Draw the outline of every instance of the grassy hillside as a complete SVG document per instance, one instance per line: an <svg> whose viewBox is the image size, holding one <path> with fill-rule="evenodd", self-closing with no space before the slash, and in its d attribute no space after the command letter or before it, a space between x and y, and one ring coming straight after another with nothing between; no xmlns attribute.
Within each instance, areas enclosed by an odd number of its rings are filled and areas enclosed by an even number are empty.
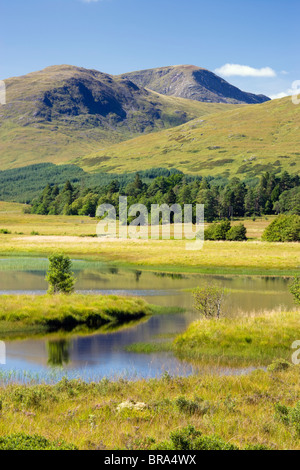
<svg viewBox="0 0 300 470"><path fill-rule="evenodd" d="M228 105L217 105L197 102L180 98L164 96L137 86L128 80L91 70L66 65L49 67L41 71L6 80L7 96L7 105L0 105L0 147L1 169L15 168L36 163L50 162L60 164L103 148L111 144L130 139L142 134L146 134L179 125L200 116L204 116L209 113L228 109Z"/></svg>
<svg viewBox="0 0 300 470"><path fill-rule="evenodd" d="M254 176L268 170L282 170L286 169L291 172L300 172L300 136L299 132L300 118L300 107L294 105L289 97L271 101L262 104L252 105L236 108L223 113L218 113L195 120L179 127L150 135L137 138L88 155L80 162L80 166L89 171L98 170L120 172L159 167L175 168L191 174L231 176L235 175L242 178Z"/></svg>
<svg viewBox="0 0 300 470"><path fill-rule="evenodd" d="M236 104L241 103L247 104L260 103L270 100L265 95L257 95L245 92L233 86L223 79L208 70L192 65L180 65L174 66L151 69L128 73L120 76L130 80L137 85L150 89L165 95L174 96L190 99L203 102L230 103Z"/></svg>

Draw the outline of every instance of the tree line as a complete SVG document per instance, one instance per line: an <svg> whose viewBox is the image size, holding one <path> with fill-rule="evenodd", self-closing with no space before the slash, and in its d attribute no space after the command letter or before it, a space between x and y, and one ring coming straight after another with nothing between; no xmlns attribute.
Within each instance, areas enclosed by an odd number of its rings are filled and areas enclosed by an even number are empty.
<svg viewBox="0 0 300 470"><path fill-rule="evenodd" d="M58 185L48 184L39 196L32 201L31 213L46 215L85 215L94 217L98 206L102 204L111 204L118 209L120 195L128 197L128 205L139 203L145 205L150 213L151 204L178 204L182 206L186 204L205 204L205 218L207 222L234 217L238 218L287 213L300 214L300 179L298 175L292 175L285 171L281 174L267 173L263 174L258 182L250 184L242 181L235 177L223 184L218 184L218 180L207 178L189 180L184 174L174 173L167 176L159 176L147 182L137 173L133 181L122 187L118 180L112 180L108 184L92 188L87 188L67 181L61 190Z"/></svg>

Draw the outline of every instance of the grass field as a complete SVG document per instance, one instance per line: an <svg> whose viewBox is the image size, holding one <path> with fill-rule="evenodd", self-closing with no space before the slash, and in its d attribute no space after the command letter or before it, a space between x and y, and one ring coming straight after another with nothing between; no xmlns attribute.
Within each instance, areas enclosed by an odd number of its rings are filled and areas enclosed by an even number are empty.
<svg viewBox="0 0 300 470"><path fill-rule="evenodd" d="M53 253L60 251L74 258L111 261L120 264L134 266L141 265L146 269L153 269L157 271L206 273L235 274L296 275L299 271L299 243L272 243L255 241L251 242L218 242L206 241L203 249L199 251L185 251L185 241L142 241L138 242L130 240L104 242L98 239L89 238L53 236L52 237L32 236L0 235L0 256L4 257L11 256L37 256L46 257Z"/></svg>
<svg viewBox="0 0 300 470"><path fill-rule="evenodd" d="M15 234L21 233L25 235L29 235L33 232L43 235L82 236L96 235L96 230L97 220L86 216L65 216L61 215L57 216L47 216L32 214L24 214L23 210L27 206L20 204L0 201L0 229L6 229ZM251 239L260 239L265 228L271 223L275 216L268 216L264 217L258 217L253 220L252 218L242 219L247 229L247 236ZM237 219L232 225L240 223Z"/></svg>
<svg viewBox="0 0 300 470"><path fill-rule="evenodd" d="M166 270L180 272L190 272L242 274L292 275L297 273L300 265L300 254L299 243L275 243L261 242L260 238L264 230L274 217L259 218L254 221L250 218L244 221L250 238L249 242L219 242L207 241L201 251L186 251L185 241L171 240L115 240L111 241L95 238L97 220L88 217L46 216L23 214L21 204L0 203L0 229L8 230L9 234L0 234L0 256L48 256L52 253L62 251L71 256L83 259L106 260L121 263L125 265L142 265L146 268L158 270Z"/></svg>
<svg viewBox="0 0 300 470"><path fill-rule="evenodd" d="M1 408L0 433L2 437L21 432L30 435L39 434L52 441L65 441L69 444L74 444L81 449L119 449L134 450L158 447L166 449L171 448L170 433L179 432L190 424L209 438L216 434L225 442L243 449L248 446L266 446L271 449L299 449L300 442L298 405L300 394L299 372L298 367L292 367L285 372L268 372L257 370L249 375L237 376L213 376L209 374L186 378L173 378L167 375L163 378L146 381L130 381L120 380L115 382L104 379L97 383L87 384L77 381L63 381L55 385L9 385L0 387ZM215 441L208 440L209 448L214 449ZM287 409L287 416L281 413Z"/></svg>

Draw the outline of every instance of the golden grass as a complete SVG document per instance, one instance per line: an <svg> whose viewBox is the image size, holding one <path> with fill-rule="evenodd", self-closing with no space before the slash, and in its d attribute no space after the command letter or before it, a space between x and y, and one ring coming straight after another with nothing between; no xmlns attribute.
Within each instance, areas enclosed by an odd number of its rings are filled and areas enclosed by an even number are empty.
<svg viewBox="0 0 300 470"><path fill-rule="evenodd" d="M187 331L177 337L174 343L174 350L176 354L183 358L203 361L218 358L218 362L230 364L237 363L265 364L276 358L290 359L292 354L292 344L299 339L300 321L300 311L285 312L278 310L252 315L242 315L237 318L208 319L204 318L193 323L188 327Z"/></svg>
<svg viewBox="0 0 300 470"><path fill-rule="evenodd" d="M259 273L263 270L266 274L296 272L300 264L300 248L299 243L273 243L256 241L242 242L220 242L206 241L203 249L199 251L186 251L185 241L165 240L134 241L130 240L116 241L102 241L101 239L73 237L56 237L0 235L1 256L24 255L40 255L47 256L58 251L62 251L66 254L75 257L97 260L108 260L126 264L141 265L151 268L160 266L169 269L196 272L203 271L214 272L218 269L238 274L245 272Z"/></svg>
<svg viewBox="0 0 300 470"><path fill-rule="evenodd" d="M25 328L26 330L30 326L40 329L41 326L47 329L55 329L85 325L92 328L99 327L104 324L113 323L124 322L140 318L150 313L150 309L143 299L115 296L78 295L80 294L62 295L45 295L41 296L19 295L9 295L1 296L0 303L0 325L1 331L7 333L12 328L12 332L16 333L16 327L20 331Z"/></svg>
<svg viewBox="0 0 300 470"><path fill-rule="evenodd" d="M300 250L299 243L271 243L254 240L260 238L264 230L275 217L270 215L266 218L248 219L243 220L248 232L249 242L220 242L206 241L202 250L198 251L187 251L185 241L173 240L120 240L110 241L93 238L96 233L97 219L81 216L46 216L22 213L23 205L3 202L0 205L0 229L5 229L12 233L8 235L0 234L0 256L47 256L58 251L62 251L73 257L97 260L105 260L134 265L143 265L149 268L162 269L181 272L187 271L194 272L217 272L235 274L295 274L300 267ZM241 221L234 221L233 224L237 224Z"/></svg>
<svg viewBox="0 0 300 470"><path fill-rule="evenodd" d="M55 216L50 215L46 216L34 214L24 214L23 211L26 206L21 204L0 201L0 229L6 229L14 233L21 233L29 236L33 230L41 235L54 235L77 236L96 235L96 230L97 220L86 216L65 216L61 215ZM266 227L274 220L275 216L268 216L254 219L250 218L242 219L247 229L247 234L249 238L260 238ZM240 223L240 220L233 221L233 225Z"/></svg>
<svg viewBox="0 0 300 470"><path fill-rule="evenodd" d="M245 376L212 376L208 374L186 378L171 378L144 380L129 382L122 380L115 382L104 380L98 383L89 385L78 382L65 381L54 386L43 385L31 387L12 385L0 388L2 407L0 423L0 436L18 432L43 435L51 440L62 440L77 445L81 449L138 449L147 447L146 439L150 437L155 439L156 443L167 440L171 432L192 424L205 435L217 434L226 441L243 448L247 445L265 445L273 449L300 449L299 437L294 428L278 420L275 415L275 406L278 402L292 407L299 401L300 395L299 371L296 366L285 372L270 373L259 370ZM206 413L186 413L177 406L176 401L180 396L192 400L196 398L203 400L207 409ZM125 408L120 412L117 407L128 400L145 403L145 407L139 410Z"/></svg>

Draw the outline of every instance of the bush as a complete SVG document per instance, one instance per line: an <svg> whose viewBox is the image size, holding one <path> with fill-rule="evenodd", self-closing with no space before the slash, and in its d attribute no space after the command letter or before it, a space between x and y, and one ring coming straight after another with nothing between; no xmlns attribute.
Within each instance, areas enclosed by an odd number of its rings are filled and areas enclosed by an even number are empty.
<svg viewBox="0 0 300 470"><path fill-rule="evenodd" d="M238 225L231 227L229 231L227 232L226 236L226 240L233 241L246 241L247 239L247 235L246 237L247 230L245 226L242 223Z"/></svg>
<svg viewBox="0 0 300 470"><path fill-rule="evenodd" d="M77 448L73 445L66 444L65 442L61 441L52 442L41 436L35 435L32 436L21 433L19 434L13 434L9 436L0 437L0 451L6 450L4 451L20 450L24 451L33 450L77 450Z"/></svg>
<svg viewBox="0 0 300 470"><path fill-rule="evenodd" d="M193 415L196 414L202 416L203 416L209 412L211 408L209 403L199 398L195 398L195 401L186 399L183 397L179 397L176 401L176 406L178 407L179 411L189 415Z"/></svg>
<svg viewBox="0 0 300 470"><path fill-rule="evenodd" d="M295 303L300 304L300 278L295 278L295 279L291 285L290 288L290 292L293 294Z"/></svg>
<svg viewBox="0 0 300 470"><path fill-rule="evenodd" d="M295 406L294 408L279 404L275 404L275 417L286 425L292 428L297 434L298 435L300 435L300 402L298 402Z"/></svg>
<svg viewBox="0 0 300 470"><path fill-rule="evenodd" d="M11 399L15 404L16 406L20 406L26 409L38 409L46 406L51 401L56 401L57 399L50 389L37 386L25 387L20 386L15 388L11 394Z"/></svg>
<svg viewBox="0 0 300 470"><path fill-rule="evenodd" d="M231 229L231 225L229 220L225 220L220 223L216 223L212 224L209 228L205 230L205 235L204 233L205 240L215 240L217 241L226 240L226 236L230 229Z"/></svg>
<svg viewBox="0 0 300 470"><path fill-rule="evenodd" d="M283 359L277 359L277 360L271 363L267 368L268 372L279 372L288 370L291 366L291 364L285 360Z"/></svg>
<svg viewBox="0 0 300 470"><path fill-rule="evenodd" d="M208 286L200 287L196 288L193 292L193 296L195 301L194 308L202 315L208 318L215 317L219 318L221 316L222 310L221 312L223 302L225 299L225 289L212 285L206 285Z"/></svg>
<svg viewBox="0 0 300 470"><path fill-rule="evenodd" d="M196 430L193 426L188 426L188 427L171 433L170 436L171 442L167 442L157 447L160 450L183 450L181 451L198 450L206 451L213 450L227 450L225 451L240 450L237 446L225 442L219 437L214 435L210 436L204 436L201 432Z"/></svg>
<svg viewBox="0 0 300 470"><path fill-rule="evenodd" d="M280 215L267 227L262 236L262 240L270 242L287 242L300 241L300 215Z"/></svg>

